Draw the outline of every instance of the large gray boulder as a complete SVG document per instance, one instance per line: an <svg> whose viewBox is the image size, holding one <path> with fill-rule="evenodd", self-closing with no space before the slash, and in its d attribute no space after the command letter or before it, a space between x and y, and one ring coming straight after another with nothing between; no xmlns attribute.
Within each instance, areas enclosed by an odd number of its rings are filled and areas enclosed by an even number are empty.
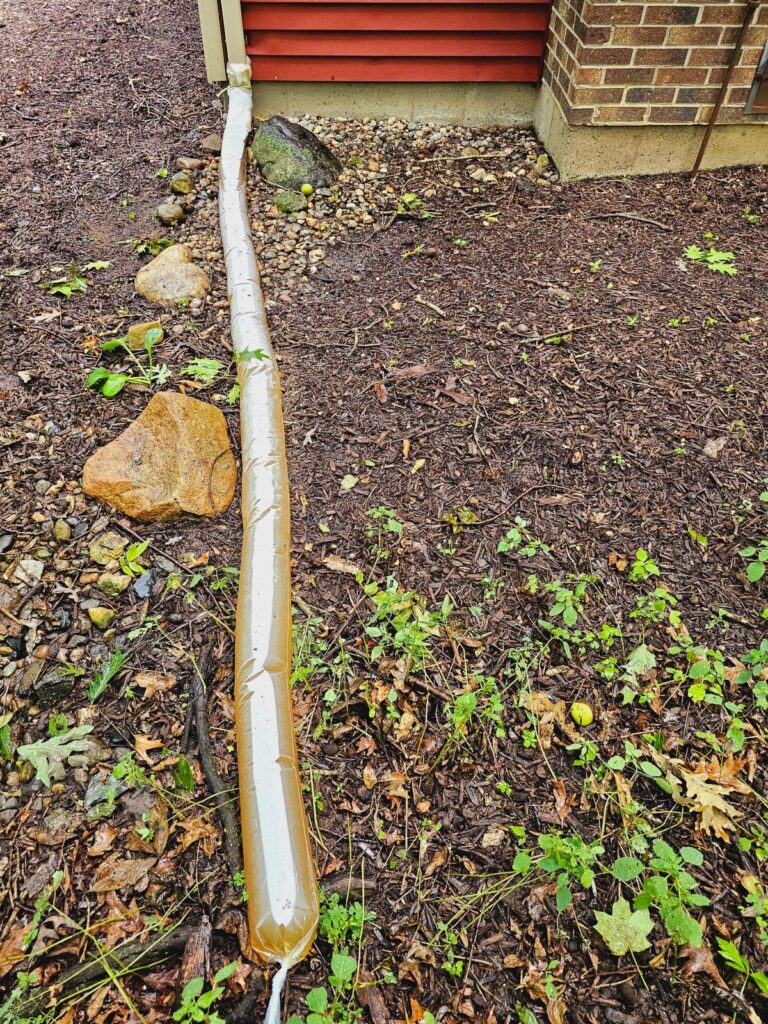
<svg viewBox="0 0 768 1024"><path fill-rule="evenodd" d="M252 145L253 156L264 178L272 184L297 191L305 184L310 184L315 188L327 188L335 181L341 169L340 163L327 147L310 131L280 116L274 116L256 129Z"/></svg>

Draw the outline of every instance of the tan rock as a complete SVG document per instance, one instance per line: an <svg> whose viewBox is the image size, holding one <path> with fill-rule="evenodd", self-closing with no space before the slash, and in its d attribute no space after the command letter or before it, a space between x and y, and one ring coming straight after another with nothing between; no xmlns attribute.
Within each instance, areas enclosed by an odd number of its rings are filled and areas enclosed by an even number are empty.
<svg viewBox="0 0 768 1024"><path fill-rule="evenodd" d="M186 244L172 245L165 249L148 264L139 270L135 282L136 291L149 301L162 306L173 306L196 298L203 299L207 294L210 284L208 274L194 263L191 247Z"/></svg>
<svg viewBox="0 0 768 1024"><path fill-rule="evenodd" d="M145 347L145 337L148 331L153 330L159 330L160 333L155 344L159 344L164 339L164 333L162 325L159 321L149 321L135 324L128 328L127 337L127 345L134 351L144 351Z"/></svg>
<svg viewBox="0 0 768 1024"><path fill-rule="evenodd" d="M211 518L227 508L233 497L237 475L235 457L230 448L224 415L215 406L174 392L163 392L153 397L139 417L120 435L89 458L83 469L83 489L90 495L106 502L131 517L146 521L174 519L186 513Z"/></svg>

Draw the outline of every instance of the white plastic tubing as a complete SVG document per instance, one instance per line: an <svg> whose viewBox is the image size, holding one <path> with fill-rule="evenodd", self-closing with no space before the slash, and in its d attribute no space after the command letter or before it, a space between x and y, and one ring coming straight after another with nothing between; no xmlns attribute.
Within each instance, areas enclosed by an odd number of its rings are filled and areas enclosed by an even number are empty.
<svg viewBox="0 0 768 1024"><path fill-rule="evenodd" d="M250 68L245 65L228 65L228 109L220 163L220 221L227 276L233 346L238 363L242 457L242 513L244 530L236 631L235 672L236 718L240 797L249 928L252 945L263 958L278 964L266 1019L267 1024L279 1023L281 992L288 970L308 952L315 935L318 917L317 882L298 772L290 687L291 629L290 578L290 511L279 376L272 349L249 226L245 174L245 146L252 122Z"/></svg>

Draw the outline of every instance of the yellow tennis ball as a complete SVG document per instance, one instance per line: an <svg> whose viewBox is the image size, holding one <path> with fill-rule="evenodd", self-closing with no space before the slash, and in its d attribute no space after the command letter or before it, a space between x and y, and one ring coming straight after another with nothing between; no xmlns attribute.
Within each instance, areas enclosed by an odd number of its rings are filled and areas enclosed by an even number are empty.
<svg viewBox="0 0 768 1024"><path fill-rule="evenodd" d="M303 195L307 196L311 195L314 191L313 186L309 183L303 183L300 190Z"/></svg>
<svg viewBox="0 0 768 1024"><path fill-rule="evenodd" d="M570 710L570 714L573 720L578 726L583 727L589 726L594 721L594 713L592 707L588 704L584 702L574 702Z"/></svg>

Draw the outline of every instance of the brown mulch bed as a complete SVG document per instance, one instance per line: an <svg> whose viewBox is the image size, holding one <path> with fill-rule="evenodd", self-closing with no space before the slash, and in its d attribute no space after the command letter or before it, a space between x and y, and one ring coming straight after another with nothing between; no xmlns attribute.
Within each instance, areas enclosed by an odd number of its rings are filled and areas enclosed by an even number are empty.
<svg viewBox="0 0 768 1024"><path fill-rule="evenodd" d="M714 964L669 941L657 920L649 949L617 961L593 930L595 908L606 912L622 890L608 873L575 890L572 907L556 913L556 878L539 874L524 884L512 868L518 852L556 832L605 845L605 862L639 851L638 835L700 850L705 863L691 872L712 904L695 911L709 948L731 937L758 971L767 961L755 922L742 914L745 874L764 880L760 847L736 843L763 827L764 712L734 669L764 638L765 583L749 583L740 549L766 536L766 238L768 180L763 170L546 187L502 178L503 162L485 161L502 184L478 188L461 168L429 163L406 180L394 154L391 175L400 190L428 193L429 218L387 218L341 242L306 284L271 309L282 373L292 491L297 650L294 692L308 805L323 889L365 902L364 967L380 985L359 989L372 1024L424 1019L538 1020L631 1024L748 1018L745 1004L718 986ZM28 604L2 621L3 706L15 745L46 738L54 711L71 727L88 722L111 753L108 769L144 736L181 755L193 656L213 643L217 666L209 690L210 729L219 772L233 785L231 641L233 586L219 586L239 553L237 501L216 524L131 525L85 498L77 485L83 460L141 411L147 395L133 390L112 403L83 388L97 342L155 314L133 295L137 240L162 237L152 212L168 191L157 171L199 151L199 138L220 126L218 100L204 81L194 6L140 2L76 8L48 0L29 12L2 0L4 109L0 211L3 269L29 272L0 278L0 452L0 581ZM195 803L176 787L156 748L135 760L160 789L133 782L110 814L88 819L82 801L99 768L84 766L48 791L19 759L4 762L0 834L0 977L7 996L33 966L47 985L95 949L144 935L153 918L185 926L184 971L193 971L206 915L215 924L214 968L237 956L241 903L229 880L222 839L192 740ZM215 176L207 170L190 205L189 232L214 279L211 303L170 316L160 357L177 373L192 355L229 357L215 216ZM714 758L740 816L724 837L706 832L648 776L604 768L628 743L694 764ZM117 598L115 634L103 637L88 625L81 602L95 598L87 545L108 526L151 539L152 594ZM683 630L672 622L632 618L637 599L664 581L694 646L724 654L724 699L742 704L748 739L733 763L721 704L692 701L672 671ZM169 1021L180 989L181 944L170 962L89 994L64 1021ZM425 665L413 665L393 628L376 659L374 607L353 573L356 565L366 582L391 577L432 611L449 595L454 611L427 642ZM575 638L553 635L550 581L591 575ZM262 971L243 958L219 1010L228 1022L263 1012ZM48 711L34 705L30 679L57 660L86 670L67 698ZM329 982L328 935L291 975L288 1011L303 1014L306 991ZM41 287L64 265L109 260L84 293L59 301ZM736 255L737 277L719 275L682 257L709 232ZM619 672L640 643L656 656L657 668L638 683L644 698L623 706ZM118 643L131 657L110 691L91 705L84 686ZM145 699L130 686L136 671L177 674L177 687ZM497 549L518 516L541 545L527 555ZM49 898L32 959L18 950L40 898ZM143 857L148 868L136 881L106 889L99 879ZM576 698L594 705L596 723L579 733L563 713ZM450 711L464 693L479 694L476 716L454 730ZM499 682L502 726L483 712L487 677ZM39 587L13 577L22 557L46 564ZM629 579L638 548L650 552L660 575ZM54 542L53 523L64 517L75 531L71 542ZM767 1004L751 984L745 999L764 1018ZM237 442L236 410L219 399ZM618 663L613 679L596 666L610 656ZM556 712L550 722L541 710L544 691ZM613 647L593 636L613 626ZM628 813L624 785L642 810ZM716 964L736 992L741 979Z"/></svg>

